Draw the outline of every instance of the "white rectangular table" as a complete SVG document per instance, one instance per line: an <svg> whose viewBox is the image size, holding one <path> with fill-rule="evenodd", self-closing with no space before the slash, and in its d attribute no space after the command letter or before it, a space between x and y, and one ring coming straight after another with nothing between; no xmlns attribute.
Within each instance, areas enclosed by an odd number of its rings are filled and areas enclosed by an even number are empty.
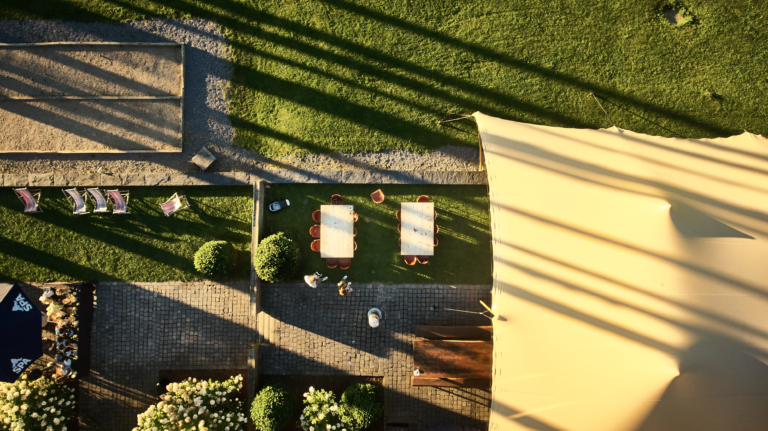
<svg viewBox="0 0 768 431"><path fill-rule="evenodd" d="M353 206L345 205L321 205L321 233L320 237L321 245L320 253L322 258L350 258L354 257L354 217L353 219L354 211Z"/></svg>
<svg viewBox="0 0 768 431"><path fill-rule="evenodd" d="M409 202L401 204L401 254L415 256L430 256L434 255L434 203L421 203Z"/></svg>

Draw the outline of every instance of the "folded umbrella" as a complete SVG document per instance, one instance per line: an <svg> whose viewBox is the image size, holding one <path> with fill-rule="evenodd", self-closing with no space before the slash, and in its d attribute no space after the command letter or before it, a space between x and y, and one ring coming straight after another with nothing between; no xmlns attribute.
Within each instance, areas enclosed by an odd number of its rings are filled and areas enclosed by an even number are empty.
<svg viewBox="0 0 768 431"><path fill-rule="evenodd" d="M0 284L0 381L9 382L14 382L32 363L43 355L41 317L41 313L32 303L17 284Z"/></svg>

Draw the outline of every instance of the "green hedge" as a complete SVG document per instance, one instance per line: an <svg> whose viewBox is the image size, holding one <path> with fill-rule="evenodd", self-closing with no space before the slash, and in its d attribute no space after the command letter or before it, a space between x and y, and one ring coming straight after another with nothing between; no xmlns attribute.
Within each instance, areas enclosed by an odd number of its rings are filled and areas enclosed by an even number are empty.
<svg viewBox="0 0 768 431"><path fill-rule="evenodd" d="M255 428L260 431L277 431L283 428L287 423L291 417L295 408L295 401L287 390L279 386L266 386L257 394L253 401L251 408L251 415Z"/></svg>
<svg viewBox="0 0 768 431"><path fill-rule="evenodd" d="M267 282L282 282L290 280L297 270L299 261L298 249L295 243L281 231L262 240L257 249L255 254L254 261L255 268L260 279Z"/></svg>
<svg viewBox="0 0 768 431"><path fill-rule="evenodd" d="M194 259L194 265L197 270L207 276L214 277L226 276L231 271L235 264L236 258L236 251L234 247L226 241L209 241L201 246L195 254Z"/></svg>
<svg viewBox="0 0 768 431"><path fill-rule="evenodd" d="M349 431L358 431L369 427L382 415L383 411L382 395L377 387L372 384L363 384L355 384L346 389L342 395L339 410L341 418Z"/></svg>

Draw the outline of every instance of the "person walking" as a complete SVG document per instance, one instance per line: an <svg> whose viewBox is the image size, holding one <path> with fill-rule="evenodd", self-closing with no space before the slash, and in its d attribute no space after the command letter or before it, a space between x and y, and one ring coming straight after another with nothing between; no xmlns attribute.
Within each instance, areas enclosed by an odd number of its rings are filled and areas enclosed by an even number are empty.
<svg viewBox="0 0 768 431"><path fill-rule="evenodd" d="M374 328L378 328L381 320L383 316L381 311L377 308L373 308L369 310L368 315L368 322L370 327Z"/></svg>
<svg viewBox="0 0 768 431"><path fill-rule="evenodd" d="M306 284L307 284L312 288L316 288L319 282L323 282L323 281L327 280L328 277L323 277L319 272L315 272L314 274L308 276L304 276L304 280Z"/></svg>
<svg viewBox="0 0 768 431"><path fill-rule="evenodd" d="M351 282L346 281L347 277L348 276L344 276L340 282L338 284L339 289L339 293L341 296L345 296L353 291L351 287Z"/></svg>

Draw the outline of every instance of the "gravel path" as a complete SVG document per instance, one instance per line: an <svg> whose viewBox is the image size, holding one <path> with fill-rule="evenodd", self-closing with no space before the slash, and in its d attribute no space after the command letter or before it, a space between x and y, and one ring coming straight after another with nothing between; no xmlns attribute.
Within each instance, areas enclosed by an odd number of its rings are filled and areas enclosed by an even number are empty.
<svg viewBox="0 0 768 431"><path fill-rule="evenodd" d="M105 172L193 172L199 170L189 161L205 144L219 160L208 170L253 172L262 169L338 169L435 170L456 171L477 170L478 152L477 148L445 146L424 155L398 150L369 153L342 154L313 154L298 158L289 156L277 161L270 160L232 144L233 129L228 117L224 91L231 77L231 50L219 25L208 20L187 20L183 21L159 20L129 22L117 25L100 23L79 23L43 20L0 21L0 43L26 43L64 41L173 42L186 44L186 63L184 121L184 151L180 154L129 155L121 154L67 155L0 155L0 173L93 172L100 168Z"/></svg>

